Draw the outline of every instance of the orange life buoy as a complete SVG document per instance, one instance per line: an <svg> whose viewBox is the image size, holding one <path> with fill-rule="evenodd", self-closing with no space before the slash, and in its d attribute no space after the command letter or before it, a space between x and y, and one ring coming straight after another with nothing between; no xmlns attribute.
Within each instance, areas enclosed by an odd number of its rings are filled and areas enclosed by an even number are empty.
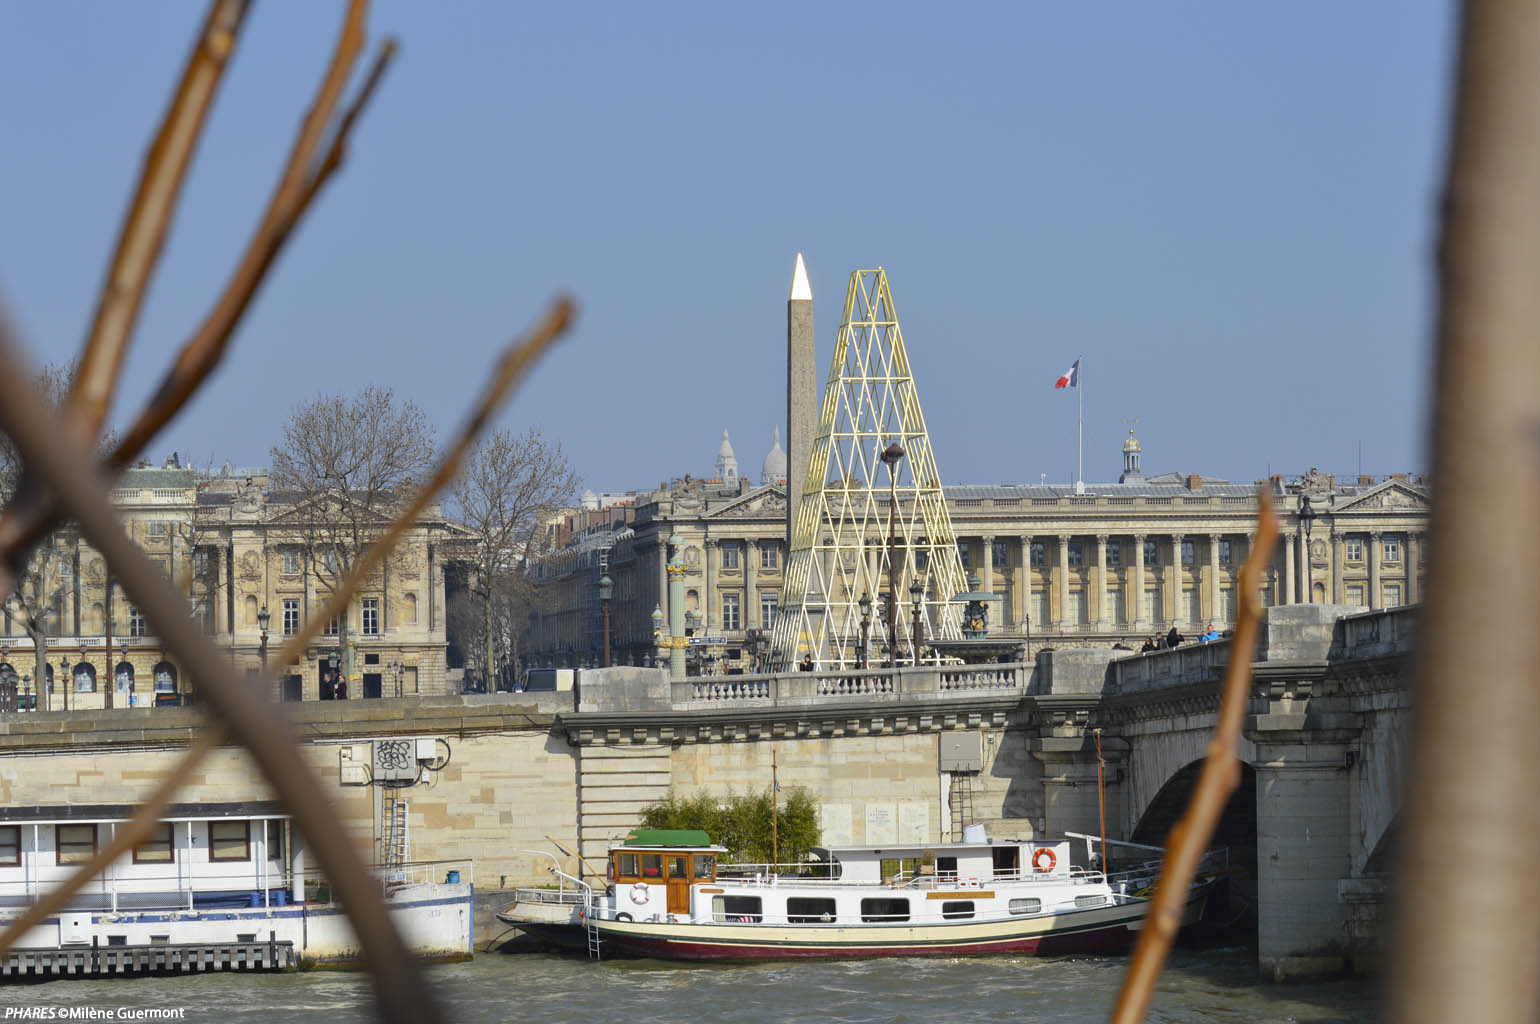
<svg viewBox="0 0 1540 1024"><path fill-rule="evenodd" d="M1052 871L1056 865L1056 853L1050 848L1043 847L1036 850L1032 859L1034 870L1039 873L1046 873Z"/></svg>
<svg viewBox="0 0 1540 1024"><path fill-rule="evenodd" d="M631 898L634 903L643 904L647 903L649 898L649 888L647 883L640 882L633 885L631 892Z"/></svg>

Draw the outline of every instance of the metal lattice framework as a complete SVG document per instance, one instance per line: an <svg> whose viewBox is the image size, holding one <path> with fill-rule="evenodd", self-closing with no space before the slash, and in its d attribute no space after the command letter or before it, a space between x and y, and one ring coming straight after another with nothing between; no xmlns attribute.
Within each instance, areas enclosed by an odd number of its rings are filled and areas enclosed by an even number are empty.
<svg viewBox="0 0 1540 1024"><path fill-rule="evenodd" d="M889 630L883 609L890 593L898 597L896 664L916 663L909 589L917 578L925 592L921 615L924 637L961 638L960 625L951 597L968 589L886 274L880 268L852 272L792 540L783 597L774 632L775 664L783 669L810 653L819 669L861 667L862 596L871 596L869 664L881 664ZM882 455L895 442L905 454L889 467Z"/></svg>

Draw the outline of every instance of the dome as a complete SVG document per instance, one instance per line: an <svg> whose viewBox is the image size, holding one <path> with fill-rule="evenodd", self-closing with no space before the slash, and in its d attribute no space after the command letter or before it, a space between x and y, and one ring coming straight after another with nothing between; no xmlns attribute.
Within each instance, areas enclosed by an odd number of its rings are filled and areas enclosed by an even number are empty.
<svg viewBox="0 0 1540 1024"><path fill-rule="evenodd" d="M1124 443L1122 449L1125 452L1137 452L1141 450L1139 443L1134 435L1134 430L1130 427L1128 439Z"/></svg>
<svg viewBox="0 0 1540 1024"><path fill-rule="evenodd" d="M726 484L733 486L737 485L739 472L738 465L733 449L730 443L728 430L724 430L721 444L718 451L715 466L718 478Z"/></svg>
<svg viewBox="0 0 1540 1024"><path fill-rule="evenodd" d="M728 431L724 429L722 440L717 453L719 459L728 459L735 458L735 454L730 442Z"/></svg>
<svg viewBox="0 0 1540 1024"><path fill-rule="evenodd" d="M786 454L780 445L779 430L777 426L774 430L772 447L763 462L760 482L761 486L785 482L787 478L787 470L788 462Z"/></svg>

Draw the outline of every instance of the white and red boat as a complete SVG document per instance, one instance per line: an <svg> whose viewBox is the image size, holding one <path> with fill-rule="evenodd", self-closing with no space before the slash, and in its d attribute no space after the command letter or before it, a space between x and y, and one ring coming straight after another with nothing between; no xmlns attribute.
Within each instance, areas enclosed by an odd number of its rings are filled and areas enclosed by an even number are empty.
<svg viewBox="0 0 1540 1024"><path fill-rule="evenodd" d="M565 923L546 918L539 928L549 937L584 943L593 955L621 954L683 960L736 960L1008 953L1042 955L1124 951L1143 923L1159 861L1143 861L1136 869L1113 875L1072 865L1070 841L976 841L925 846L829 847L815 849L810 863L793 866L722 867L723 847L710 844L704 834L638 830L608 853L609 883L602 892L566 875L580 893ZM1189 895L1185 924L1197 919L1208 889L1202 882ZM514 906L500 916L509 923L522 923ZM1088 861L1096 840L1086 838Z"/></svg>

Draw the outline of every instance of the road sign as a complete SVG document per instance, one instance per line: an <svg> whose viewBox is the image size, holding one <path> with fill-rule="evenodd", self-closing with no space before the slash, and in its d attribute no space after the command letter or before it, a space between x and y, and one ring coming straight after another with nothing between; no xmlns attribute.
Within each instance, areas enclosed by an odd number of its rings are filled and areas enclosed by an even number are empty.
<svg viewBox="0 0 1540 1024"><path fill-rule="evenodd" d="M696 636L688 638L690 646L720 645L724 645L728 642L725 637Z"/></svg>

